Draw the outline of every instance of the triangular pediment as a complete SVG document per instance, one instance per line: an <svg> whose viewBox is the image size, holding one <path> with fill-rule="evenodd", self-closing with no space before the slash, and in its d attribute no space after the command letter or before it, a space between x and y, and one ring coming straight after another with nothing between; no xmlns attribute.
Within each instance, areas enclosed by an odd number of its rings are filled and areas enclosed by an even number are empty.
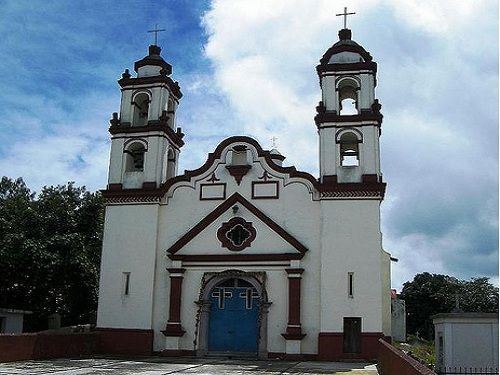
<svg viewBox="0 0 500 375"><path fill-rule="evenodd" d="M181 259L194 256L206 259L213 257L222 259L228 256L237 256L242 259L248 258L285 259L301 259L308 249L297 239L259 209L239 194L234 194L208 214L173 244L167 251L171 259ZM229 228L228 223L239 221L244 224L249 224L249 233L254 232L249 245L238 251L224 243L224 228ZM235 206L239 207L238 212L232 212Z"/></svg>

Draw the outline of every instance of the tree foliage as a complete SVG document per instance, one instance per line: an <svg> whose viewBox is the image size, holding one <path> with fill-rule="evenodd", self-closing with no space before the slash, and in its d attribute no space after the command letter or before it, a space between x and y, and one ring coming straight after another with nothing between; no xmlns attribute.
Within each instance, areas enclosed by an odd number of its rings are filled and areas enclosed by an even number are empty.
<svg viewBox="0 0 500 375"><path fill-rule="evenodd" d="M97 305L98 280L102 239L104 208L100 194L88 192L84 187L75 187L73 183L58 186L44 187L38 195L30 191L22 179L12 180L4 176L0 182L0 307L20 309L33 311L33 315L26 315L25 330L37 330L46 328L48 314L57 313L61 314L64 324L74 324L94 322Z"/></svg>
<svg viewBox="0 0 500 375"><path fill-rule="evenodd" d="M437 274L432 274L426 273L417 274L411 282L406 282L401 293L401 299L405 300L407 313L407 332L410 334L418 334L427 339L432 339L433 333L433 325L431 316L440 313L445 313L452 312L456 307L456 301L458 297L460 311L469 312L498 312L498 288L492 285L487 277L475 278L467 281L458 279L450 276Z"/></svg>

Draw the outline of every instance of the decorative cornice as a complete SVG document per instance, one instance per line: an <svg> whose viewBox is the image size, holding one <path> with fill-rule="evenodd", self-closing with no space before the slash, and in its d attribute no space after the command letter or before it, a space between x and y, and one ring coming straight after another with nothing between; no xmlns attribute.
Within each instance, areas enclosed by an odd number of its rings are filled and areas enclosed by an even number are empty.
<svg viewBox="0 0 500 375"><path fill-rule="evenodd" d="M184 145L184 141L182 139L184 135L179 127L176 133L165 121L157 120L152 120L154 121L149 121L147 125L143 126L124 126L124 124L112 124L109 129L109 134L114 135L124 133L129 134L149 132L158 131L166 134L169 139L176 145L180 148Z"/></svg>
<svg viewBox="0 0 500 375"><path fill-rule="evenodd" d="M366 70L370 71L370 74L376 74L377 70L377 64L374 62L355 62L351 63L336 63L330 64L326 63L324 64L320 64L316 66L316 71L320 77L323 73L331 72L335 72L358 71L362 71Z"/></svg>
<svg viewBox="0 0 500 375"><path fill-rule="evenodd" d="M252 145L256 150L259 157L263 157L270 168L279 173L288 175L289 178L297 178L309 182L319 192L322 197L344 197L355 198L376 197L383 198L385 192L386 184L381 182L377 183L359 182L361 183L335 183L331 181L322 183L313 176L307 172L299 171L294 166L284 167L277 164L271 159L270 151L263 150L257 141L252 138L244 136L233 136L222 141L216 148L214 152L208 154L206 162L200 167L194 170L186 170L184 174L169 179L158 188L154 190L130 189L125 189L117 191L113 191L109 189L102 191L103 197L110 203L122 203L148 201L159 201L168 191L172 186L180 182L190 182L192 178L199 176L207 172L222 155L223 150L233 143L246 143Z"/></svg>
<svg viewBox="0 0 500 375"><path fill-rule="evenodd" d="M193 254L184 255L178 254L169 254L168 258L172 260L178 260L186 262L220 262L261 261L283 261L298 260L302 259L305 254L303 253L284 253L280 254L221 254L223 255Z"/></svg>
<svg viewBox="0 0 500 375"><path fill-rule="evenodd" d="M156 76L145 77L131 78L122 78L117 82L123 89L130 88L129 86L142 85L149 85L159 83L166 84L175 97L178 99L182 98L183 95L180 89L178 82L174 81L169 77L165 75L158 75Z"/></svg>
<svg viewBox="0 0 500 375"><path fill-rule="evenodd" d="M339 123L352 122L373 121L377 122L376 126L381 126L383 118L383 116L379 111L379 113L368 111L353 115L340 115L333 111L327 111L323 112L319 112L314 118L317 127L320 128L323 123Z"/></svg>
<svg viewBox="0 0 500 375"><path fill-rule="evenodd" d="M339 41L327 50L323 56L320 60L320 65L327 65L333 55L343 52L352 52L357 53L367 62L372 62L373 59L369 52L368 52L360 45L353 41Z"/></svg>

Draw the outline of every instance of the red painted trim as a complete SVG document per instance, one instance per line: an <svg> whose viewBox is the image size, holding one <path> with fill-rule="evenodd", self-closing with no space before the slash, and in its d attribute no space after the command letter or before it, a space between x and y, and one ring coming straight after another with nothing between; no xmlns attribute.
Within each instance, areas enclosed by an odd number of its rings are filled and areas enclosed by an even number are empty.
<svg viewBox="0 0 500 375"><path fill-rule="evenodd" d="M224 247L232 251L240 251L246 248L251 246L251 244L256 237L256 231L251 222L248 222L244 219L240 217L235 217L226 222L224 222L221 227L217 231L217 237L221 243L222 247ZM226 234L236 225L240 225L248 231L249 237L239 246L233 244Z"/></svg>
<svg viewBox="0 0 500 375"><path fill-rule="evenodd" d="M221 200L225 200L226 198L226 183L211 183L209 184L200 184L200 189L199 200L202 201ZM204 198L202 197L203 187L206 186L223 186L223 196L221 197Z"/></svg>
<svg viewBox="0 0 500 375"><path fill-rule="evenodd" d="M270 153L270 158L274 160L278 160L283 161L287 158L285 156L278 154Z"/></svg>
<svg viewBox="0 0 500 375"><path fill-rule="evenodd" d="M379 347L378 340L385 336L380 332L361 332L361 353L343 353L343 332L320 332L318 336L318 359L321 360L376 360L379 352Z"/></svg>
<svg viewBox="0 0 500 375"><path fill-rule="evenodd" d="M277 181L252 181L251 192L251 198L254 199L279 199L279 182ZM276 195L262 196L255 196L255 190L254 186L259 184L262 185L276 184Z"/></svg>
<svg viewBox="0 0 500 375"><path fill-rule="evenodd" d="M379 113L365 112L361 112L360 114L350 115L340 115L335 112L323 112L316 114L314 120L318 128L324 128L332 126L323 126L323 123L329 123L333 122L336 123L351 122L374 121L377 123L375 124L363 124L363 126L381 126L383 118L383 115Z"/></svg>
<svg viewBox="0 0 500 375"><path fill-rule="evenodd" d="M183 273L187 270L184 268L167 268L167 271L170 273Z"/></svg>
<svg viewBox="0 0 500 375"><path fill-rule="evenodd" d="M174 254L188 243L209 225L222 215L226 211L231 208L236 203L240 203L256 216L269 227L286 241L300 252L305 253L308 249L294 237L247 200L238 193L234 193L232 196L218 206L210 213L206 216L190 230L172 245L167 251L169 254Z"/></svg>
<svg viewBox="0 0 500 375"><path fill-rule="evenodd" d="M181 337L185 334L185 330L182 327L180 323L167 323L166 329L161 331L165 336L170 337Z"/></svg>
<svg viewBox="0 0 500 375"><path fill-rule="evenodd" d="M294 260L298 260L303 259L304 253L286 253L282 254L239 254L217 255L209 255L205 254L195 255L184 255L170 254L168 255L169 259L174 260L178 260L194 262L219 262L250 261L267 261Z"/></svg>
<svg viewBox="0 0 500 375"><path fill-rule="evenodd" d="M160 200L168 191L172 186L180 182L189 182L194 177L201 175L207 171L212 167L216 160L220 158L224 149L233 143L245 142L253 146L258 151L258 156L264 158L270 168L279 173L286 174L291 178L299 178L310 182L323 196L348 197L374 197L378 199L383 199L386 186L385 184L362 183L346 184L319 183L315 177L308 173L300 171L297 171L295 167L285 167L275 164L271 158L269 151L263 150L256 140L245 136L235 136L223 140L216 148L214 152L209 154L206 162L199 169L185 171L183 175L177 176L169 179L157 189L153 191L145 191L141 189L128 189L121 191L102 190L101 192L104 198L109 201L124 202L139 200L154 201Z"/></svg>
<svg viewBox="0 0 500 375"><path fill-rule="evenodd" d="M251 165L230 165L226 166L226 168L229 172L230 175L234 177L239 186L241 182L244 175L245 176L252 167Z"/></svg>
<svg viewBox="0 0 500 375"><path fill-rule="evenodd" d="M108 131L112 135L124 133L129 134L158 131L165 133L168 139L173 143L180 148L184 145L184 141L182 139L181 134L176 133L166 122L154 122L150 121L147 125L143 126L124 126L124 124L118 125L111 125Z"/></svg>
<svg viewBox="0 0 500 375"><path fill-rule="evenodd" d="M147 181L149 182L143 182L142 187L143 190L152 190L156 189L156 182L152 181Z"/></svg>
<svg viewBox="0 0 500 375"><path fill-rule="evenodd" d="M304 270L303 268L287 268L285 270L288 275L292 275L301 274L305 271Z"/></svg>
<svg viewBox="0 0 500 375"><path fill-rule="evenodd" d="M95 329L99 334L99 352L103 354L117 354L140 355L151 355L153 347L153 330L145 329L103 328L99 327Z"/></svg>
<svg viewBox="0 0 500 375"><path fill-rule="evenodd" d="M369 70L371 74L375 75L377 71L377 64L374 62L355 62L353 63L343 63L321 64L316 66L316 71L320 77L324 75L324 73L334 72L357 71L365 70Z"/></svg>
<svg viewBox="0 0 500 375"><path fill-rule="evenodd" d="M108 190L113 191L120 191L124 188L123 187L122 183L112 183L108 184Z"/></svg>
<svg viewBox="0 0 500 375"><path fill-rule="evenodd" d="M181 308L181 301L182 285L183 277L174 276L170 276L170 287L169 310L169 317L168 322L178 323L178 327L177 331L182 330L180 323L181 313L180 314ZM169 328L167 323L167 332Z"/></svg>
<svg viewBox="0 0 500 375"><path fill-rule="evenodd" d="M124 89L132 89L136 87L131 87L129 86L142 85L149 85L157 83L165 84L175 96L178 101L183 95L177 82L174 81L169 77L162 75L158 75L156 76L145 77L135 78L123 78L118 80L118 84Z"/></svg>
<svg viewBox="0 0 500 375"><path fill-rule="evenodd" d="M328 64L328 63L333 55L343 52L352 52L360 54L366 62L371 62L373 59L371 55L360 45L353 41L348 38L350 40L349 44L348 44L342 40L336 43L328 49L320 60L321 65L341 65L339 64ZM351 63L348 65L356 64L360 64L358 63ZM376 63L371 63L375 64L376 67ZM340 31L339 36L340 38Z"/></svg>

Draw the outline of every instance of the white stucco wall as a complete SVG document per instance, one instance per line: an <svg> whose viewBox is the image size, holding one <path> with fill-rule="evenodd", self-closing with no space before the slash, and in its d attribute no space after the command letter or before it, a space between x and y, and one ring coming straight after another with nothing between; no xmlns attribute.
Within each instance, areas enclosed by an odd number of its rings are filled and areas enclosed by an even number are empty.
<svg viewBox="0 0 500 375"><path fill-rule="evenodd" d="M13 334L22 333L23 331L24 312L19 312L16 310L0 309L0 323L2 324L0 333Z"/></svg>
<svg viewBox="0 0 500 375"><path fill-rule="evenodd" d="M157 205L132 205L128 206L106 206L105 227L101 265L97 327L150 329L152 325L152 315L154 280L154 273L156 258L156 248L158 209ZM130 273L130 288L129 295L124 295L124 273Z"/></svg>
<svg viewBox="0 0 500 375"><path fill-rule="evenodd" d="M319 200L308 180L295 179L270 169L251 146L247 157L252 167L239 186L226 169L226 162L231 160L226 151L207 171L188 182L180 182L173 186L160 204L128 205L109 206L106 211L104 246L102 262L101 284L99 302L98 326L122 328L154 328L154 350L160 351L166 348L194 350L196 318L202 277L205 272L219 272L227 270L257 271L266 273L266 289L271 303L268 316L267 352L286 352L286 340L280 335L286 331L288 319L288 277L285 269L292 267L303 268L301 287L301 316L302 330L306 335L299 345L302 353L317 354L319 332L343 332L343 317L362 317L362 332L390 332L389 286L388 254L382 251L379 223L379 201L366 199ZM300 261L286 260L259 262L222 261L213 263L173 261L168 258L166 250L225 200L200 200L200 186L207 183L214 172L220 183L226 183L226 199L237 192L309 249ZM256 240L238 254L259 254L300 253L242 204L235 203L240 207L236 215L252 223L257 232ZM235 254L222 247L216 236L217 229L235 215L231 206L178 251L176 255ZM181 338L166 338L162 333L168 319L170 280L167 268L185 268L182 289L181 322L186 332ZM279 199L252 199L252 181L259 181L266 170L272 181L279 181ZM123 272L131 272L130 296L123 296ZM354 272L354 294L352 298L348 296L347 282L348 272Z"/></svg>
<svg viewBox="0 0 500 375"><path fill-rule="evenodd" d="M474 368L487 367L498 368L499 364L498 327L498 316L494 314L468 313L451 313L449 314L439 314L433 318L435 329L436 361L438 365L442 365L446 368L461 367ZM441 352L439 345L439 336L442 336L444 341L443 351Z"/></svg>

